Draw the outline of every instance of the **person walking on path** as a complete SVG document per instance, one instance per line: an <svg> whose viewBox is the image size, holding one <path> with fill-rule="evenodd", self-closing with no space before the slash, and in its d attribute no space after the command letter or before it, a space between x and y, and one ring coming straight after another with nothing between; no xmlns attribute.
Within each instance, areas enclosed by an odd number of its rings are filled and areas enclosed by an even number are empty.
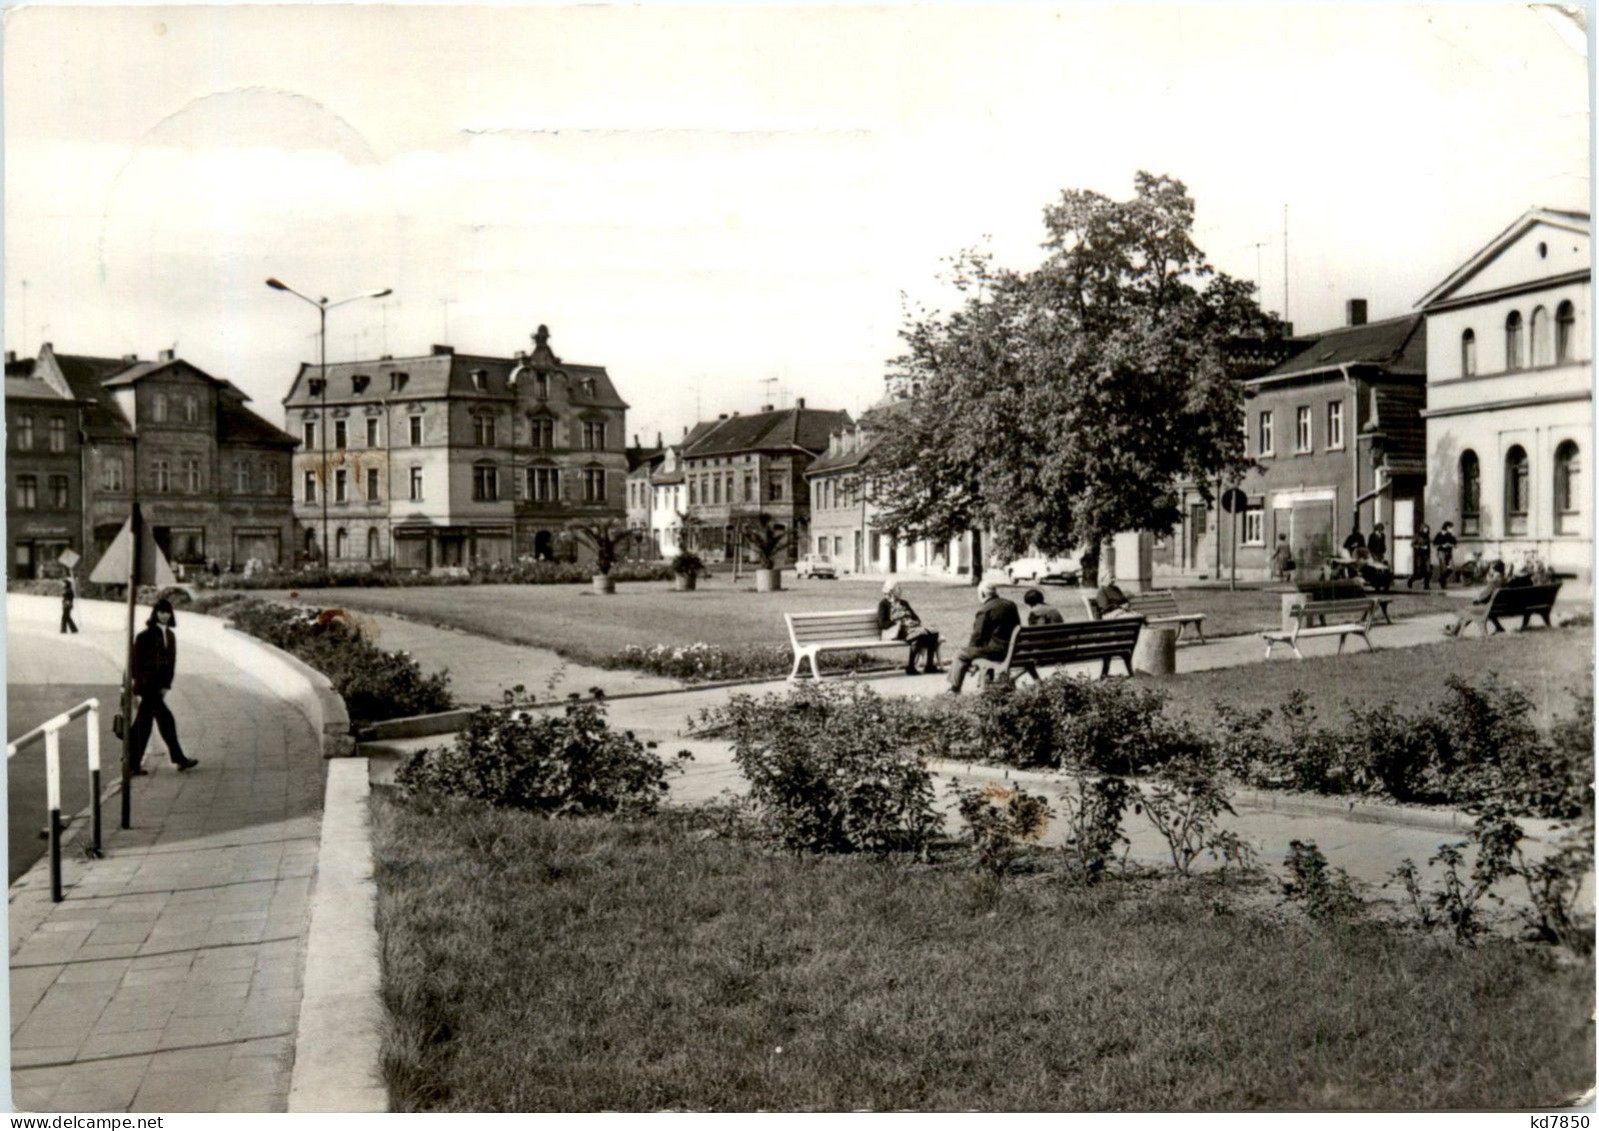
<svg viewBox="0 0 1599 1131"><path fill-rule="evenodd" d="M72 613L75 602L75 586L72 578L69 574L63 579L61 624L60 629L61 634L71 633L75 634L79 631L73 619Z"/></svg>
<svg viewBox="0 0 1599 1131"><path fill-rule="evenodd" d="M1286 534L1279 534L1278 542L1272 556L1273 569L1278 579L1282 581L1289 581L1295 566Z"/></svg>
<svg viewBox="0 0 1599 1131"><path fill-rule="evenodd" d="M1367 549L1366 540L1360 529L1358 519L1351 532L1342 543L1347 558L1358 559Z"/></svg>
<svg viewBox="0 0 1599 1131"><path fill-rule="evenodd" d="M1425 589L1430 589L1430 563L1432 542L1428 525L1424 521L1418 528L1412 539L1413 545L1413 571L1407 582L1407 589L1413 587L1415 581L1419 579L1423 581Z"/></svg>
<svg viewBox="0 0 1599 1131"><path fill-rule="evenodd" d="M165 695L172 685L176 661L175 613L169 600L160 597L155 603L145 629L136 637L134 646L133 683L139 702L132 726L130 745L131 772L136 775L147 774L143 760L153 724L158 729L174 764L182 772L197 766L198 760L185 756L178 737L175 720L165 701Z"/></svg>
<svg viewBox="0 0 1599 1131"><path fill-rule="evenodd" d="M1005 657L1014 631L1020 624L1020 614L1014 603L997 595L997 584L993 579L985 578L978 587L977 594L982 603L975 616L973 632L968 646L959 653L951 672L949 694L959 694L965 677L973 662L978 658L1001 659Z"/></svg>
<svg viewBox="0 0 1599 1131"><path fill-rule="evenodd" d="M1458 540L1452 529L1452 521L1444 521L1439 533L1433 538L1433 547L1438 563L1441 590L1447 590L1447 583L1452 566L1452 558Z"/></svg>

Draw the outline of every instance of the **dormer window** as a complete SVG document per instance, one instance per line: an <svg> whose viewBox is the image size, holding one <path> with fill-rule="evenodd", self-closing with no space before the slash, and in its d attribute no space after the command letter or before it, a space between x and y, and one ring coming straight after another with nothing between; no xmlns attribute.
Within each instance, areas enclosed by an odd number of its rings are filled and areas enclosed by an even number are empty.
<svg viewBox="0 0 1599 1131"><path fill-rule="evenodd" d="M307 386L309 395L313 397L320 397L324 391L325 383L323 379L319 378L310 378Z"/></svg>
<svg viewBox="0 0 1599 1131"><path fill-rule="evenodd" d="M363 393L369 385L370 381L370 376L365 374L356 374L351 377L352 392L357 395Z"/></svg>
<svg viewBox="0 0 1599 1131"><path fill-rule="evenodd" d="M534 388L536 398L540 400L547 400L549 396L549 374L541 372L534 375Z"/></svg>
<svg viewBox="0 0 1599 1131"><path fill-rule="evenodd" d="M408 380L408 373L396 371L390 373L390 393L396 393L404 389Z"/></svg>
<svg viewBox="0 0 1599 1131"><path fill-rule="evenodd" d="M486 392L488 386L487 379L488 375L486 370L482 369L476 369L471 371L470 376L474 390L480 392Z"/></svg>

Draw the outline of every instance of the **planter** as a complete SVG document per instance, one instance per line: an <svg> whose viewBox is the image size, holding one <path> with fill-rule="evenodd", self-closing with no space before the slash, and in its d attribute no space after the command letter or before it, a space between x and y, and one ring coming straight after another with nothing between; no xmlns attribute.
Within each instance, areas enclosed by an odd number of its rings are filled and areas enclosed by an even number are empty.
<svg viewBox="0 0 1599 1131"><path fill-rule="evenodd" d="M673 579L673 590L679 592L692 591L696 590L697 578L694 574L676 574Z"/></svg>
<svg viewBox="0 0 1599 1131"><path fill-rule="evenodd" d="M759 569L755 570L756 592L762 592L778 591L782 588L781 584L782 570L775 569Z"/></svg>
<svg viewBox="0 0 1599 1131"><path fill-rule="evenodd" d="M595 592L601 594L614 594L615 590L615 582L611 576L604 574L598 574L593 576L593 587Z"/></svg>

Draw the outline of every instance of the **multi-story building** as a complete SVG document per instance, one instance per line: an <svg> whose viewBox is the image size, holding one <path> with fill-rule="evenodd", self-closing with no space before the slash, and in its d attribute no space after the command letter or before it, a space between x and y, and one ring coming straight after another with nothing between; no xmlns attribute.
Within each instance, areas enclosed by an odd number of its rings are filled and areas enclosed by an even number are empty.
<svg viewBox="0 0 1599 1131"><path fill-rule="evenodd" d="M647 448L639 444L639 438L635 435L633 445L626 450L627 469L626 496L626 523L633 536L631 552L640 558L659 559L661 552L658 537L652 536L655 498L651 480L654 473L664 462L666 452L659 434L654 448Z"/></svg>
<svg viewBox="0 0 1599 1131"><path fill-rule="evenodd" d="M696 525L697 550L706 560L731 561L738 545L738 527L762 514L783 532L792 534L784 559L791 562L809 542L810 500L803 473L827 447L832 431L852 423L847 411L807 409L804 398L796 398L794 407L780 410L768 405L750 416L723 415L682 451L682 471L687 488L687 515Z"/></svg>
<svg viewBox="0 0 1599 1131"><path fill-rule="evenodd" d="M1530 550L1561 572L1591 580L1592 525L1585 482L1581 477L1582 447L1593 435L1593 375L1591 345L1591 217L1585 213L1533 209L1496 236L1418 302L1427 324L1427 514L1435 531L1444 519L1454 521L1459 535L1458 559L1473 554L1513 560Z"/></svg>
<svg viewBox="0 0 1599 1131"><path fill-rule="evenodd" d="M303 364L284 402L287 425L301 440L294 461L294 505L306 556L321 556L325 520L333 565L391 564L401 568L422 569L504 561L517 557L576 558L581 544L569 535L574 521L625 520L625 409L604 367L565 363L549 349L547 328L540 326L531 352L507 358L457 353L451 346L436 346L426 356L343 362L326 367Z"/></svg>
<svg viewBox="0 0 1599 1131"><path fill-rule="evenodd" d="M69 549L82 555L85 541L83 488L84 460L80 404L66 386L40 372L34 359L19 359L9 350L5 359L5 407L7 438L7 506L8 576L21 579L58 575L65 570L57 563L61 553Z"/></svg>
<svg viewBox="0 0 1599 1131"><path fill-rule="evenodd" d="M81 408L81 540L89 570L125 523L136 495L157 545L179 571L214 563L239 566L251 559L277 565L292 545L293 522L289 496L289 466L294 440L244 407L250 400L240 389L163 350L153 362L130 356L115 359L59 354L46 342L33 363L33 377L72 397Z"/></svg>

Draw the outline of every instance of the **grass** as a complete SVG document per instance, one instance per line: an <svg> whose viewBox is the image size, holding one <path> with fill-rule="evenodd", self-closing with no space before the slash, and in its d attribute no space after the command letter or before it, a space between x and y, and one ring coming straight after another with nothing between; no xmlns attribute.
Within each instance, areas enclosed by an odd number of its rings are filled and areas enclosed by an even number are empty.
<svg viewBox="0 0 1599 1131"><path fill-rule="evenodd" d="M1198 880L1115 881L1087 890L1033 875L998 886L961 867L786 856L696 834L683 813L634 824L550 820L504 811L416 810L381 791L373 805L384 997L391 1016L382 1059L396 1110L1115 1110L1542 1108L1560 1104L1593 1082L1593 961L1556 962L1552 952L1499 942L1468 951L1377 923L1321 928L1244 891Z"/></svg>

